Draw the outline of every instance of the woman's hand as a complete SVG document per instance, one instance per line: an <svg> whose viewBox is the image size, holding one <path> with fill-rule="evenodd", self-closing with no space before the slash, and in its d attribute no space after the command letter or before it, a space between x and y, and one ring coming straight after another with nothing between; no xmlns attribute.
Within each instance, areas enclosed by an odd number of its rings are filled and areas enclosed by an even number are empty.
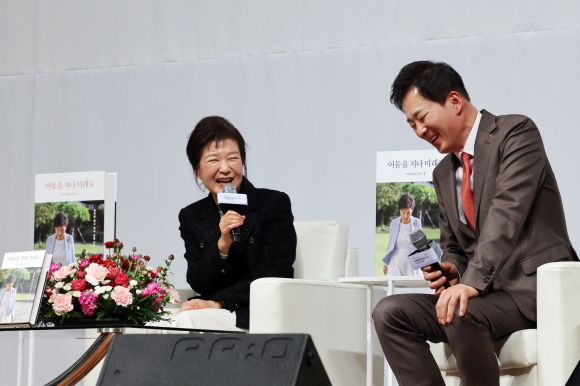
<svg viewBox="0 0 580 386"><path fill-rule="evenodd" d="M193 299L182 303L180 310L179 309L178 313L184 311L209 308L214 308L221 309L224 303L223 301L204 300L200 299Z"/></svg>
<svg viewBox="0 0 580 386"><path fill-rule="evenodd" d="M384 275L386 276L388 272L388 266L386 265L384 265L383 270Z"/></svg>
<svg viewBox="0 0 580 386"><path fill-rule="evenodd" d="M218 242L218 248L221 254L226 255L228 254L230 246L233 243L230 232L233 229L241 226L246 218L247 217L241 215L236 212L230 210L224 214L220 221L219 225L221 236Z"/></svg>

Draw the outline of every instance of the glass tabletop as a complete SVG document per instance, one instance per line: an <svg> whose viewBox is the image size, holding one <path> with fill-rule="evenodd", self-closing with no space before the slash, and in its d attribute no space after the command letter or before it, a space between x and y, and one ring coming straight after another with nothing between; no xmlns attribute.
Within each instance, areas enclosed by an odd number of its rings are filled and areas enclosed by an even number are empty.
<svg viewBox="0 0 580 386"><path fill-rule="evenodd" d="M119 323L110 323L103 322L91 323L88 321L82 323L67 325L56 325L52 324L46 325L24 326L16 326L4 325L0 327L0 331L44 331L65 330L98 329L122 329L126 328L148 330L164 330L168 332L174 331L177 332L204 333L218 333L222 334L226 333L239 334L245 334L246 332L242 331L220 330L181 328L169 326L143 325L135 325L135 324L119 322Z"/></svg>

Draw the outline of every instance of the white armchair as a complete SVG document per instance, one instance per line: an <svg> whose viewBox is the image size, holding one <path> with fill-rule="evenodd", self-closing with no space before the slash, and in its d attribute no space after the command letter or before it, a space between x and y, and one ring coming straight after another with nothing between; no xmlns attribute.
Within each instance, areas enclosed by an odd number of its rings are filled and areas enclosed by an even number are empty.
<svg viewBox="0 0 580 386"><path fill-rule="evenodd" d="M335 222L320 222L295 222L295 227L298 239L297 254L294 266L294 279L270 278L258 279L252 283L250 293L250 333L307 333L311 335L326 370L333 385L365 385L366 369L366 296L367 286L337 283L338 278L348 276L358 276L358 252L354 249L347 249L348 229L345 225ZM375 360L376 384L382 383L382 354L376 340L377 353Z"/></svg>
<svg viewBox="0 0 580 386"><path fill-rule="evenodd" d="M500 366L500 386L564 386L580 359L580 310L578 297L580 293L580 262L559 262L543 265L538 269L537 304L538 325L536 330L523 330L510 335L507 339L497 342L496 349ZM457 386L461 384L454 357L449 346L445 344L437 344L430 347L441 371L446 374L446 386Z"/></svg>

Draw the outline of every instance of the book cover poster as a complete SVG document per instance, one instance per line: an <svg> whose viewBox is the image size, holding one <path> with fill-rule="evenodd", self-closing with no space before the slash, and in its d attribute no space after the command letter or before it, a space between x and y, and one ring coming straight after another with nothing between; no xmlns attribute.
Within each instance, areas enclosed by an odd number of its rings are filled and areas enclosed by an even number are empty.
<svg viewBox="0 0 580 386"><path fill-rule="evenodd" d="M75 257L79 257L84 248L89 253L103 253L104 249L105 185L105 172L83 172L77 173L42 174L36 175L35 188L34 250L44 250L53 255L53 261L66 265L74 262Z"/></svg>
<svg viewBox="0 0 580 386"><path fill-rule="evenodd" d="M377 153L376 176L376 222L375 245L376 256L375 272L376 276L383 276L390 268L385 269L385 264L383 260L388 254L388 260L393 259L389 275L414 274L406 270L403 264L399 267L396 262L403 261L402 257L411 253L408 249L412 247L408 238L408 233L420 228L424 231L428 239L439 241L440 233L438 224L439 212L435 190L432 183L432 171L445 155L439 153L435 150L419 150L417 151L393 151Z"/></svg>
<svg viewBox="0 0 580 386"><path fill-rule="evenodd" d="M31 251L29 252L6 253L0 267L0 323L29 323L33 309L34 300L45 255L45 251Z"/></svg>

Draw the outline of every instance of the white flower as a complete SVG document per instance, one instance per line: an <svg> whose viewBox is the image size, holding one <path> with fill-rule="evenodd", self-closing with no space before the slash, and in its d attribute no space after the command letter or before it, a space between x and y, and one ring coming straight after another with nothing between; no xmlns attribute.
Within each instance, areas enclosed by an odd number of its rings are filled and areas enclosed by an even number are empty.
<svg viewBox="0 0 580 386"><path fill-rule="evenodd" d="M132 280L129 282L130 286L135 286L139 283L135 280Z"/></svg>
<svg viewBox="0 0 580 386"><path fill-rule="evenodd" d="M98 286L94 288L95 292L95 293L99 294L103 294L106 290L104 286Z"/></svg>
<svg viewBox="0 0 580 386"><path fill-rule="evenodd" d="M54 288L59 288L57 289L63 288L64 284L63 282L57 282L54 286Z"/></svg>
<svg viewBox="0 0 580 386"><path fill-rule="evenodd" d="M54 300L50 299L49 298L48 303L53 303L53 301Z"/></svg>
<svg viewBox="0 0 580 386"><path fill-rule="evenodd" d="M105 280L101 282L104 284L108 284L112 281L110 280Z"/></svg>
<svg viewBox="0 0 580 386"><path fill-rule="evenodd" d="M142 290L136 290L136 294L138 295L141 294Z"/></svg>
<svg viewBox="0 0 580 386"><path fill-rule="evenodd" d="M104 288L106 292L110 292L113 288L112 286L107 286L109 285L102 287Z"/></svg>
<svg viewBox="0 0 580 386"><path fill-rule="evenodd" d="M71 285L68 283L63 285L63 289L68 292L69 291L72 289Z"/></svg>
<svg viewBox="0 0 580 386"><path fill-rule="evenodd" d="M109 294L103 294L102 297L104 299L108 299L109 298Z"/></svg>
<svg viewBox="0 0 580 386"><path fill-rule="evenodd" d="M147 266L147 268L146 269L150 271L152 271L157 270L153 267Z"/></svg>
<svg viewBox="0 0 580 386"><path fill-rule="evenodd" d="M73 291L72 294L73 297L78 297L76 298L80 297L81 293L81 291Z"/></svg>

